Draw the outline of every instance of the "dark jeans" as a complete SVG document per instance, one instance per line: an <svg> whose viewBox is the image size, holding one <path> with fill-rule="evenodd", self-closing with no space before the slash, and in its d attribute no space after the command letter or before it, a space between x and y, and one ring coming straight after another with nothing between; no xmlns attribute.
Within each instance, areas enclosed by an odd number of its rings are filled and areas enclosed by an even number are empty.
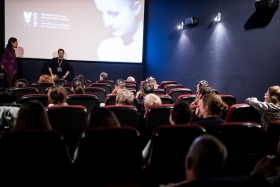
<svg viewBox="0 0 280 187"><path fill-rule="evenodd" d="M15 74L9 74L5 73L4 76L5 87L8 88L14 87L15 86L15 82L17 79L17 75Z"/></svg>

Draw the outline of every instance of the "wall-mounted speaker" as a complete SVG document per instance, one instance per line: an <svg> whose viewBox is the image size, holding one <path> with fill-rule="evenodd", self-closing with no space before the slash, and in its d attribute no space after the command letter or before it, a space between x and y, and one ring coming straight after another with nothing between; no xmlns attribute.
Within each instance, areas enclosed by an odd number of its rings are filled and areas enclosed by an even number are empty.
<svg viewBox="0 0 280 187"><path fill-rule="evenodd" d="M197 25L199 23L199 19L195 17L192 17L185 19L185 25L190 26Z"/></svg>

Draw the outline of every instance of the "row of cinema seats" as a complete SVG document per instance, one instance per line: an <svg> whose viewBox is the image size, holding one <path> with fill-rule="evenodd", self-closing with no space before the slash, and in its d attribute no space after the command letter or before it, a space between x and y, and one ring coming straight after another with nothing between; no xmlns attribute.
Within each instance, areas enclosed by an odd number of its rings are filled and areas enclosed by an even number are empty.
<svg viewBox="0 0 280 187"><path fill-rule="evenodd" d="M151 145L148 151L148 156L145 160L141 154L142 149L141 134L137 129L132 127L110 128L86 129L82 130L78 140L79 142L77 152L75 159L69 158L65 144L66 137L59 131L42 131L10 132L2 133L0 137L0 159L2 161L0 173L3 178L1 184L6 181L11 187L17 184L26 185L55 184L64 186L77 184L80 186L116 185L123 186L156 186L163 184L185 180L184 159L192 142L197 136L207 133L200 125L178 126L166 125L154 129L151 139ZM263 148L268 144L273 144L268 141L272 134L264 134L259 124L253 123L247 123L238 122L234 123L226 123L219 126L216 135L225 145L228 151L228 157L225 168L223 172L223 176L245 174L249 174L258 160L267 153ZM274 128L277 130L279 138L280 125L280 121L274 123Z"/></svg>

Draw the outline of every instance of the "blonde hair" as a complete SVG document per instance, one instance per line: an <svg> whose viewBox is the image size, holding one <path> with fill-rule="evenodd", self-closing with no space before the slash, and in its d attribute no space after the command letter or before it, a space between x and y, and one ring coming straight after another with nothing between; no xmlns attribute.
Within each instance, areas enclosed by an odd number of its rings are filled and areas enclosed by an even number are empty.
<svg viewBox="0 0 280 187"><path fill-rule="evenodd" d="M278 86L272 86L268 88L269 97L271 102L272 103L276 105L276 106L280 106L280 87Z"/></svg>
<svg viewBox="0 0 280 187"><path fill-rule="evenodd" d="M151 82L149 83L153 84L154 88L155 89L159 88L158 87L157 83L154 77L151 76L147 78L146 81Z"/></svg>
<svg viewBox="0 0 280 187"><path fill-rule="evenodd" d="M54 84L54 81L52 77L46 74L44 74L40 76L38 82L39 83L49 83Z"/></svg>
<svg viewBox="0 0 280 187"><path fill-rule="evenodd" d="M128 90L120 90L117 92L116 99L119 102L116 104L125 105L133 105L134 103L134 98L135 98L132 92Z"/></svg>
<svg viewBox="0 0 280 187"><path fill-rule="evenodd" d="M151 93L147 95L144 97L144 107L147 108L149 106L154 105L158 105L162 104L162 102L159 96L158 96L155 94Z"/></svg>

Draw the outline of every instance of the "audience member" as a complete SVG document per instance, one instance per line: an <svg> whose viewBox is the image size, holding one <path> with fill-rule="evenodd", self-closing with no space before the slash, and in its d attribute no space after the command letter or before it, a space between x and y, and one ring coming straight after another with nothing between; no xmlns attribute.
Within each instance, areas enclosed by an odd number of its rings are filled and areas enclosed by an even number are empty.
<svg viewBox="0 0 280 187"><path fill-rule="evenodd" d="M27 101L22 104L20 108L18 113L18 117L15 125L12 130L15 131L35 130L52 130L52 128L49 122L48 117L45 111L44 107L40 102L33 100L29 101Z"/></svg>
<svg viewBox="0 0 280 187"><path fill-rule="evenodd" d="M221 115L222 111L227 109L228 107L223 101L220 97L219 95L213 94L205 94L199 101L198 105L200 106L197 108L198 112L200 118L204 118L196 121L193 123L202 125L206 130L209 133L215 133L215 130L218 125L227 122L225 121L219 117Z"/></svg>
<svg viewBox="0 0 280 187"><path fill-rule="evenodd" d="M84 90L85 86L84 84L84 80L76 77L77 78L73 79L71 83L73 92L75 94L84 94Z"/></svg>
<svg viewBox="0 0 280 187"><path fill-rule="evenodd" d="M193 111L190 106L187 102L179 102L174 104L174 108L170 110L170 115L169 120L172 125L177 125L181 124L188 125L192 120L193 115Z"/></svg>
<svg viewBox="0 0 280 187"><path fill-rule="evenodd" d="M54 81L51 76L47 75L48 74L44 74L40 76L38 82L39 83L49 83L54 84Z"/></svg>
<svg viewBox="0 0 280 187"><path fill-rule="evenodd" d="M15 87L28 87L29 85L28 81L25 79L17 79L15 83Z"/></svg>
<svg viewBox="0 0 280 187"><path fill-rule="evenodd" d="M135 82L135 78L131 76L130 75L127 79L127 81L131 81Z"/></svg>
<svg viewBox="0 0 280 187"><path fill-rule="evenodd" d="M134 98L135 98L132 92L128 90L120 90L117 92L116 99L116 105L134 105Z"/></svg>
<svg viewBox="0 0 280 187"><path fill-rule="evenodd" d="M106 72L102 72L100 75L99 80L108 80L108 74Z"/></svg>
<svg viewBox="0 0 280 187"><path fill-rule="evenodd" d="M47 106L68 106L68 104L66 102L67 92L65 88L61 86L52 86L48 92L48 100L50 104Z"/></svg>
<svg viewBox="0 0 280 187"><path fill-rule="evenodd" d="M137 93L136 95L136 99L140 100L141 102L142 100L146 95L150 93L154 93L154 88L153 84L148 81L146 81L142 83L140 89Z"/></svg>
<svg viewBox="0 0 280 187"><path fill-rule="evenodd" d="M145 80L153 84L154 88L154 89L158 89L158 85L159 86L156 81L154 77L151 76L149 77Z"/></svg>
<svg viewBox="0 0 280 187"><path fill-rule="evenodd" d="M264 96L264 102L258 101L258 99L254 97L246 99L246 103L253 107L261 116L261 123L262 129L266 132L269 125L272 121L280 119L280 87L278 86L270 86Z"/></svg>
<svg viewBox="0 0 280 187"><path fill-rule="evenodd" d="M160 97L153 93L149 93L151 94L146 95L144 99L144 106L145 110L146 110L148 106L155 105L161 105L162 103L162 102L160 98Z"/></svg>
<svg viewBox="0 0 280 187"><path fill-rule="evenodd" d="M212 93L213 91L209 85L209 83L207 81L203 80L199 81L199 82L197 86L196 94L196 98L194 100L191 104L192 105L190 106L197 105L199 100L203 95L208 93Z"/></svg>
<svg viewBox="0 0 280 187"><path fill-rule="evenodd" d="M0 107L0 124L5 128L11 128L16 123L17 117L18 115L19 107L15 106L6 106L4 105ZM12 91L6 88L0 92L0 103L11 104L16 104L16 100L17 98L16 94Z"/></svg>
<svg viewBox="0 0 280 187"><path fill-rule="evenodd" d="M90 113L88 117L88 127L90 128L107 127L121 127L117 118L114 114L113 112L106 108L100 107L93 107L90 112Z"/></svg>
<svg viewBox="0 0 280 187"><path fill-rule="evenodd" d="M194 140L190 147L185 160L185 171L187 180L176 184L170 185L170 187L179 186L183 184L188 183L191 181L209 178L218 176L222 170L225 164L227 156L227 149L220 140L211 135L201 135Z"/></svg>
<svg viewBox="0 0 280 187"><path fill-rule="evenodd" d="M86 84L86 78L81 74L78 75L74 78L77 79L81 79L83 82L85 86Z"/></svg>
<svg viewBox="0 0 280 187"><path fill-rule="evenodd" d="M117 92L121 89L125 89L126 87L125 88L125 83L123 79L117 79L115 83L115 87L111 94L117 94Z"/></svg>

